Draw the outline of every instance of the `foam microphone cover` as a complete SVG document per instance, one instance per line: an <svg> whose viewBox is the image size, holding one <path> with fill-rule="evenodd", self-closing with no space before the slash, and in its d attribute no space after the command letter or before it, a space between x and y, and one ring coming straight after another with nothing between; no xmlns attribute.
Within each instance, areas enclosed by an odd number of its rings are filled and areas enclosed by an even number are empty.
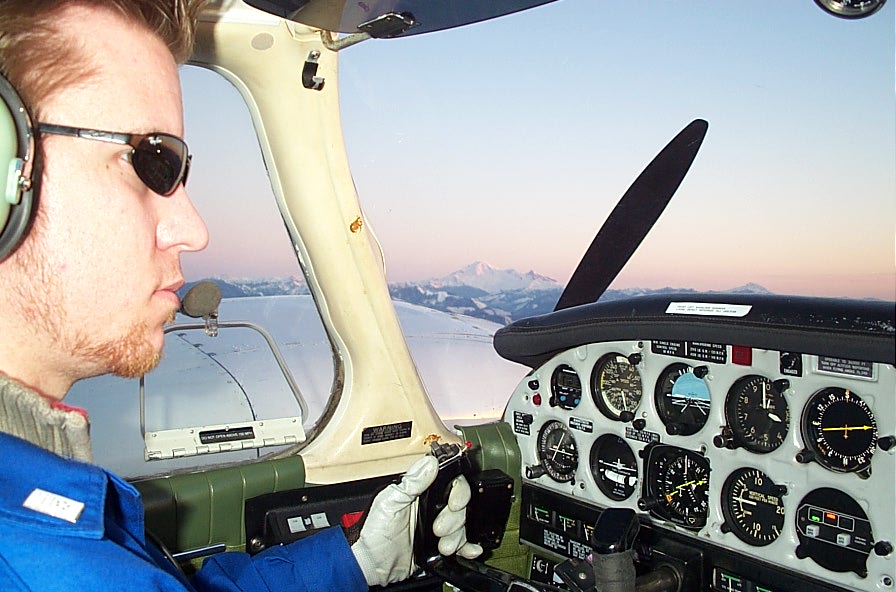
<svg viewBox="0 0 896 592"><path fill-rule="evenodd" d="M204 317L209 315L217 310L222 298L222 294L219 286L213 282L205 280L197 283L186 293L182 300L181 308L181 312L191 317L198 318Z"/></svg>

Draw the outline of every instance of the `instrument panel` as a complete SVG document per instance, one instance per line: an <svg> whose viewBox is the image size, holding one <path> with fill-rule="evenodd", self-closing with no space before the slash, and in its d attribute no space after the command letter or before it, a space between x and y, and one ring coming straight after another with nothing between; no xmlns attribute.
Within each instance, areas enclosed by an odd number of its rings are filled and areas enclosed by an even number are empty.
<svg viewBox="0 0 896 592"><path fill-rule="evenodd" d="M896 372L892 364L703 341L635 339L590 343L563 350L533 369L514 392L503 419L512 425L523 457L524 486L553 494L587 508L629 507L655 529L725 550L731 554L847 591L893 590L896 573L892 543L896 538ZM714 567L710 590L748 589L741 574L733 574ZM566 526L544 521L545 513L565 514L562 508L535 508L545 529L562 535ZM540 541L526 541L562 557L578 553ZM776 590L759 580L752 589Z"/></svg>

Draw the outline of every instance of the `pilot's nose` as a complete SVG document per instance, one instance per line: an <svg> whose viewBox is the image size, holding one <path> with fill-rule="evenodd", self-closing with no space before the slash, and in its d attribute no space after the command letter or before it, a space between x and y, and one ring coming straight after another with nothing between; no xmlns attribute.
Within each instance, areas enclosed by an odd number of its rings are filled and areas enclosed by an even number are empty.
<svg viewBox="0 0 896 592"><path fill-rule="evenodd" d="M171 196L160 198L163 203L157 228L157 247L161 250L176 248L180 251L198 251L203 249L207 246L209 237L207 228L202 218L192 203L182 184Z"/></svg>

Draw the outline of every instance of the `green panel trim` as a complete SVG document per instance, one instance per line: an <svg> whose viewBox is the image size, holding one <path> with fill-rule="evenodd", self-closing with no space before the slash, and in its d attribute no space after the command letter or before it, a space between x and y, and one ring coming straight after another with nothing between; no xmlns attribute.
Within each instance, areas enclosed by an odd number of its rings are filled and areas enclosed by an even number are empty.
<svg viewBox="0 0 896 592"><path fill-rule="evenodd" d="M529 561L529 547L520 544L519 534L521 501L521 454L511 426L503 421L475 426L455 426L465 440L472 443L472 459L475 465L483 470L492 469L499 469L514 479L514 499L502 543L498 548L491 551L486 560L487 564L520 577L528 577Z"/></svg>
<svg viewBox="0 0 896 592"><path fill-rule="evenodd" d="M143 497L147 529L156 534L173 553L223 543L229 550L245 548L244 508L246 499L264 494L305 487L305 468L301 457L272 460L138 481L133 483Z"/></svg>
<svg viewBox="0 0 896 592"><path fill-rule="evenodd" d="M501 421L471 426L455 426L465 440L472 444L472 460L481 470L492 469L500 469L514 480L514 497L519 498L521 494L521 455L519 447L511 426L508 423Z"/></svg>

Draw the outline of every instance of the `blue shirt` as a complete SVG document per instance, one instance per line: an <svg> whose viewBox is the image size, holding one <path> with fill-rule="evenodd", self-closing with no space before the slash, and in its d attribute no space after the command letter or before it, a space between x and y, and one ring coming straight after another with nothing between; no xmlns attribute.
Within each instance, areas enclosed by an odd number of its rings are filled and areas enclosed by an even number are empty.
<svg viewBox="0 0 896 592"><path fill-rule="evenodd" d="M223 553L209 558L190 584L153 546L145 543L143 509L138 492L122 479L94 465L66 459L0 431L0 591L34 590L44 592L80 590L93 591L111 590L227 592L232 591L254 592L331 590L348 592L369 590L365 580L340 529L334 528L289 545L271 548L255 556L235 552Z"/></svg>

